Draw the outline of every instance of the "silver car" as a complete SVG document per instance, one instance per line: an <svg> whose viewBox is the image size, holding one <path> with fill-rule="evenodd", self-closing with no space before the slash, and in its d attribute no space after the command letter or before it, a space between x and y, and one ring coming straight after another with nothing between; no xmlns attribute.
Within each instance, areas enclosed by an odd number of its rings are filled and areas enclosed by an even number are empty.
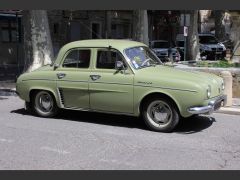
<svg viewBox="0 0 240 180"><path fill-rule="evenodd" d="M150 47L163 62L167 60L166 59L169 57L172 57L174 61L179 61L181 57L180 58L180 54L176 48L172 48L170 49L170 45L168 41L164 40L152 40L154 41L150 41L149 45ZM169 50L170 50L170 54L169 55Z"/></svg>

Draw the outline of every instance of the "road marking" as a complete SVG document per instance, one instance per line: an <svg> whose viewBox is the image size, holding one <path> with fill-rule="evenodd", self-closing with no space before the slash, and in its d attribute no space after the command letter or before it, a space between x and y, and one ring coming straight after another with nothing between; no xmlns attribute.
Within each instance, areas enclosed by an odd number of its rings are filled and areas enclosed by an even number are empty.
<svg viewBox="0 0 240 180"><path fill-rule="evenodd" d="M41 147L41 150L44 150L58 153L59 154L69 154L70 152L59 149L48 147L44 146L46 147Z"/></svg>
<svg viewBox="0 0 240 180"><path fill-rule="evenodd" d="M4 142L11 143L14 141L10 139L0 138L0 142Z"/></svg>

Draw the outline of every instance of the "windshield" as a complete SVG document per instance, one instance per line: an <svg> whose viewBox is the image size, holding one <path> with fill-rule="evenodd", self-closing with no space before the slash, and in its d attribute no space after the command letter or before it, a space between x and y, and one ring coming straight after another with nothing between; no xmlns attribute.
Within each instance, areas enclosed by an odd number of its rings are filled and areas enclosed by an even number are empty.
<svg viewBox="0 0 240 180"><path fill-rule="evenodd" d="M199 42L202 44L217 44L218 42L218 40L213 36L199 36Z"/></svg>
<svg viewBox="0 0 240 180"><path fill-rule="evenodd" d="M154 66L157 64L162 64L162 63L154 53L155 52L151 51L148 47L132 47L134 48L129 48L124 51L127 57L130 59L131 63L135 69L140 69L145 67Z"/></svg>
<svg viewBox="0 0 240 180"><path fill-rule="evenodd" d="M156 42L153 42L152 48L169 48L170 47L168 42L162 41L158 42L160 41Z"/></svg>

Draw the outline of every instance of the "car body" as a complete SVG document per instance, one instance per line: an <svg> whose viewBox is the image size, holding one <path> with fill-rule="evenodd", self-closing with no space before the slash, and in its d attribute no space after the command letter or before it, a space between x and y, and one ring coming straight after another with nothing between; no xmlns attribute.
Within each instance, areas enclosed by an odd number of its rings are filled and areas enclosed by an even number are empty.
<svg viewBox="0 0 240 180"><path fill-rule="evenodd" d="M170 131L175 127L178 122L179 117L189 117L195 114L201 114L210 113L220 108L222 102L225 102L226 96L223 95L224 84L222 78L212 74L197 72L189 72L164 65L158 58L151 49L144 44L139 42L123 40L82 40L67 44L61 48L55 61L53 64L44 66L32 72L22 74L18 79L16 85L17 94L26 102L26 108L33 110L38 115L44 117L50 117L56 114L59 108L67 109L102 112L116 114L122 114L134 116L139 116L143 114L146 124L153 130L165 132ZM174 119L160 126L154 123L157 118L162 124L165 120Z"/></svg>
<svg viewBox="0 0 240 180"><path fill-rule="evenodd" d="M217 60L224 59L224 58L226 55L226 48L224 44L218 41L214 35L212 34L199 34L200 53L201 57L204 57L204 59L211 60Z"/></svg>
<svg viewBox="0 0 240 180"><path fill-rule="evenodd" d="M175 61L179 61L181 57L180 54L177 49L172 47L171 49L170 46L170 45L168 41L164 40L152 40L154 41L150 41L149 46L164 63L165 59L171 56L172 56L173 60ZM169 54L170 53L172 54Z"/></svg>

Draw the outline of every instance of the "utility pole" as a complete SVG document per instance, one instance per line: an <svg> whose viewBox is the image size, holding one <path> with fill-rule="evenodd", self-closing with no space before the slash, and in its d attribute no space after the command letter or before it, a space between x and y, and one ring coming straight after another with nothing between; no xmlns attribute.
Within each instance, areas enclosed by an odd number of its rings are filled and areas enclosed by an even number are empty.
<svg viewBox="0 0 240 180"><path fill-rule="evenodd" d="M168 11L167 20L168 25L169 29L169 46L170 46L168 50L168 57L169 57L171 62L173 63L172 50L172 33L171 20L171 16L172 12L170 11Z"/></svg>
<svg viewBox="0 0 240 180"><path fill-rule="evenodd" d="M187 45L186 47L186 41L187 43L186 39L187 35L186 37L184 32L184 61L186 61L186 49ZM185 32L186 24L186 10L184 10L184 30Z"/></svg>

